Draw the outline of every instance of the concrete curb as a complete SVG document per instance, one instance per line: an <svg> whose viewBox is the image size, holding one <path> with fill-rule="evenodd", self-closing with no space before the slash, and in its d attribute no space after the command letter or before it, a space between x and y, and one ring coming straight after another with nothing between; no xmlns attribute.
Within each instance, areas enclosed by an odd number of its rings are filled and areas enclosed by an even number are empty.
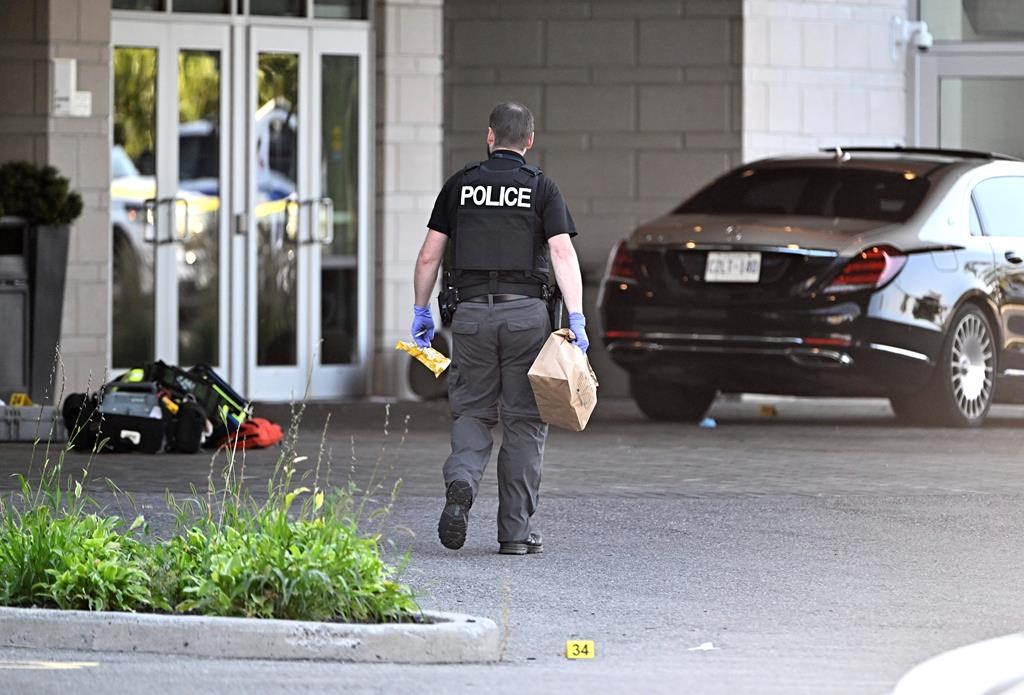
<svg viewBox="0 0 1024 695"><path fill-rule="evenodd" d="M398 663L475 663L499 661L501 649L498 626L489 619L450 613L426 612L422 615L429 623L376 624L372 625L253 619L14 608L0 607L0 646L6 647L109 652L136 652L213 658Z"/></svg>
<svg viewBox="0 0 1024 695"><path fill-rule="evenodd" d="M922 663L912 669L898 682L893 695L981 695L1024 691L1024 667L1024 633L1018 633L969 645L941 654Z"/></svg>

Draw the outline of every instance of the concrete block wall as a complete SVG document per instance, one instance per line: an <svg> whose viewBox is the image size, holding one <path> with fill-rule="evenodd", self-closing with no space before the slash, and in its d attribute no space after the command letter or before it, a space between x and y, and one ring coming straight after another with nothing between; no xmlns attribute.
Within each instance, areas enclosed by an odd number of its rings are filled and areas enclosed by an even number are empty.
<svg viewBox="0 0 1024 695"><path fill-rule="evenodd" d="M25 160L40 164L46 163L47 155L47 124L49 80L48 71L49 4L47 0L35 0L23 2L16 0L1 0L0 8L4 21L0 22L0 94L6 95L0 102L0 161Z"/></svg>
<svg viewBox="0 0 1024 695"><path fill-rule="evenodd" d="M373 386L374 393L409 396L405 380L408 357L393 350L396 340L408 340L414 299L413 277L415 258L424 238L433 202L442 184L443 134L443 45L442 34L443 0L377 0L375 17L377 52L377 310L376 343L378 351Z"/></svg>
<svg viewBox="0 0 1024 695"><path fill-rule="evenodd" d="M91 382L94 387L103 379L107 358L109 327L110 223L109 213L110 159L110 0L3 0L0 9L0 95L0 161L21 159L57 167L84 197L84 212L72 228L61 342L64 391L82 390ZM56 118L49 116L53 58L75 58L78 65L77 90L92 92L93 116Z"/></svg>
<svg viewBox="0 0 1024 695"><path fill-rule="evenodd" d="M907 81L908 67L904 47L893 58L891 24L893 17L907 18L911 3L907 0L745 0L743 8L743 158L747 161L786 152L804 152L837 144L860 145L885 145L904 144L907 136Z"/></svg>
<svg viewBox="0 0 1024 695"><path fill-rule="evenodd" d="M595 307L596 291L611 247L639 224L664 214L708 180L741 161L742 0L557 0L447 0L445 7L445 130L446 174L484 155L488 113L499 101L520 100L533 111L536 121L536 148L528 157L559 183L581 232L575 241L584 273L592 361L601 379L603 395L625 393L624 374L610 363L600 344L600 324Z"/></svg>

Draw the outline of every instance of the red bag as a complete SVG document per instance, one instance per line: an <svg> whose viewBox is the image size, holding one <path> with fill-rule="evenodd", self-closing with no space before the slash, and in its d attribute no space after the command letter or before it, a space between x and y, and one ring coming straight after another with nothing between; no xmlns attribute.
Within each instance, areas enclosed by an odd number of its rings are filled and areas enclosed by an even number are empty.
<svg viewBox="0 0 1024 695"><path fill-rule="evenodd" d="M273 446L281 442L283 438L283 432L280 426L264 418L252 417L243 422L237 431L226 436L219 445L223 447L243 449L262 448Z"/></svg>

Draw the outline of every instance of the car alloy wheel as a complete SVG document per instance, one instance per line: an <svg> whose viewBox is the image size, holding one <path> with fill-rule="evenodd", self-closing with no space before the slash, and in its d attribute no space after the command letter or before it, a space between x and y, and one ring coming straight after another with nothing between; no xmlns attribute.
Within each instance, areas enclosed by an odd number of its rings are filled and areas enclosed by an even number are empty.
<svg viewBox="0 0 1024 695"><path fill-rule="evenodd" d="M951 366L950 373L953 394L958 408L966 418L975 419L982 415L987 408L992 396L994 363L993 342L989 327L981 317L972 312L965 314L955 329L950 354Z"/></svg>
<svg viewBox="0 0 1024 695"><path fill-rule="evenodd" d="M952 319L930 380L922 390L912 393L896 393L890 396L893 409L899 419L910 424L934 426L975 427L982 424L992 403L998 355L995 348L997 341L992 325L981 308L973 304L966 304L959 309Z"/></svg>

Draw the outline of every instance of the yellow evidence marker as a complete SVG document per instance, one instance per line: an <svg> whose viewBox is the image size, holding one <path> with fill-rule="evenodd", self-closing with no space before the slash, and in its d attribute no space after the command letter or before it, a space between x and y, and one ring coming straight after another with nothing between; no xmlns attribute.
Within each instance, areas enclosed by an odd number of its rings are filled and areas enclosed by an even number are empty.
<svg viewBox="0 0 1024 695"><path fill-rule="evenodd" d="M566 659L593 659L595 656L595 643L591 640L567 640L566 645Z"/></svg>
<svg viewBox="0 0 1024 695"><path fill-rule="evenodd" d="M18 407L31 406L34 404L28 394L21 392L12 393L8 401L9 405Z"/></svg>
<svg viewBox="0 0 1024 695"><path fill-rule="evenodd" d="M398 341L395 349L405 351L422 363L434 373L435 377L439 377L450 364L451 360L435 349L431 347L421 348L412 342Z"/></svg>

